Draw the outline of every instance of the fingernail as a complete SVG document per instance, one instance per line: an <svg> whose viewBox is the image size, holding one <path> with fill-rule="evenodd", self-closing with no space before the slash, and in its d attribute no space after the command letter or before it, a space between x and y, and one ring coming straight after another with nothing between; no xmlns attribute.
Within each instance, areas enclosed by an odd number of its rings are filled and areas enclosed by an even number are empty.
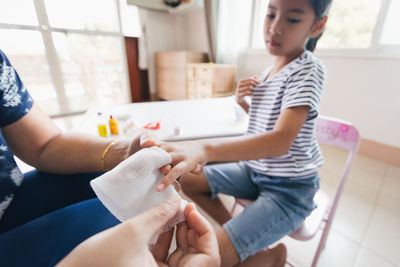
<svg viewBox="0 0 400 267"><path fill-rule="evenodd" d="M160 184L156 187L156 190L160 192L161 191L165 188L165 185L162 183Z"/></svg>

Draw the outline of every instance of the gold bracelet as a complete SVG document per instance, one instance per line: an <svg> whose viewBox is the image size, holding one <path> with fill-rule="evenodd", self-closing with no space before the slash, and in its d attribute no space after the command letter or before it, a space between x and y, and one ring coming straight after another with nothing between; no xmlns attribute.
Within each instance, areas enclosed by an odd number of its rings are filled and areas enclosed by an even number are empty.
<svg viewBox="0 0 400 267"><path fill-rule="evenodd" d="M106 168L105 163L105 158L109 150L112 146L113 145L115 144L116 140L112 140L114 141L110 142L104 150L102 154L101 161L101 165L104 171L110 171L108 170L110 169Z"/></svg>

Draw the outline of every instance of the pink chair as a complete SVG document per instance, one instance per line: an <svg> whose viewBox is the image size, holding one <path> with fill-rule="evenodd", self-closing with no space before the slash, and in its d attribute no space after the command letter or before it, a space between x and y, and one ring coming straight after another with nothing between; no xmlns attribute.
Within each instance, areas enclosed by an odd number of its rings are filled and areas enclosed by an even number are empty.
<svg viewBox="0 0 400 267"><path fill-rule="evenodd" d="M341 148L349 152L333 201L330 200L328 195L323 190L319 190L314 197L317 207L306 219L303 223L302 226L290 235L293 239L304 241L312 239L316 234L319 229L322 229L322 234L312 262L312 267L316 266L320 255L325 246L338 203L342 193L347 177L357 153L360 141L358 130L354 126L347 122L332 118L321 116L319 116L316 123L316 135L319 143L330 145ZM238 204L245 207L253 201L237 198L232 209L231 214L232 216ZM288 265L295 266L289 262L288 262Z"/></svg>

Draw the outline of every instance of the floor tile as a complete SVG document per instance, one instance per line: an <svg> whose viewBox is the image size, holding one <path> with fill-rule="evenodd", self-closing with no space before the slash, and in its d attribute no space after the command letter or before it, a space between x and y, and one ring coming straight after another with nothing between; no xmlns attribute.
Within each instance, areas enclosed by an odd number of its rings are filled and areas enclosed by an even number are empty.
<svg viewBox="0 0 400 267"><path fill-rule="evenodd" d="M297 241L290 237L285 237L272 246L274 246L278 243L282 242L286 245L287 249L288 256L288 260L292 263L297 267L305 267L310 266L311 262L312 262L313 256L318 244L318 241L321 235L321 231L319 231L314 238L308 241Z"/></svg>
<svg viewBox="0 0 400 267"><path fill-rule="evenodd" d="M349 181L346 185L339 203L332 226L334 229L358 243L361 243L366 233L370 218L371 218L376 200L378 196L378 190L374 189Z"/></svg>
<svg viewBox="0 0 400 267"><path fill-rule="evenodd" d="M321 257L318 263L318 267L353 267L355 263L360 247L360 245L334 230L330 232L327 242L326 247L321 255Z"/></svg>
<svg viewBox="0 0 400 267"><path fill-rule="evenodd" d="M396 264L390 262L376 254L368 249L364 248L362 248L358 256L358 259L355 265L355 267L397 267L400 265L394 265Z"/></svg>
<svg viewBox="0 0 400 267"><path fill-rule="evenodd" d="M400 233L399 229L400 223L400 203L397 199L389 197L390 196L381 195L375 209L369 226L366 235L363 245L375 253L391 262L400 262L400 255L399 251L400 243Z"/></svg>
<svg viewBox="0 0 400 267"><path fill-rule="evenodd" d="M373 189L378 188L382 185L384 180L383 177L385 177L388 168L388 164L379 161L360 155L358 155L353 165L349 175L349 180L369 187Z"/></svg>
<svg viewBox="0 0 400 267"><path fill-rule="evenodd" d="M400 167L398 166L388 165L386 176L392 177L395 178L399 178L400 180Z"/></svg>
<svg viewBox="0 0 400 267"><path fill-rule="evenodd" d="M356 243L348 238L333 230L329 234L325 249L322 252L317 266L322 267L335 267L339 266L344 267L352 267L354 265L360 245ZM288 248L288 259L297 266L302 267L307 267L311 265L315 251L316 251L321 232L319 232L311 241L297 241L289 237L286 237L282 240Z"/></svg>
<svg viewBox="0 0 400 267"><path fill-rule="evenodd" d="M385 196L395 199L400 202L400 167L397 167L389 165L387 171L385 179L383 183L382 190L382 195Z"/></svg>

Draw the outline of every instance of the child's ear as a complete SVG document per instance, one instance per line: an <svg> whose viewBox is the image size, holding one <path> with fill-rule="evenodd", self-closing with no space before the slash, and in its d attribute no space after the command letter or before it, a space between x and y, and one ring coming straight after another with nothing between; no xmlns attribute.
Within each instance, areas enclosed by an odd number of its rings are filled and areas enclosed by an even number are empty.
<svg viewBox="0 0 400 267"><path fill-rule="evenodd" d="M321 34L325 27L328 18L329 17L325 16L320 19L313 25L312 32L311 32L309 37L312 38L316 37L320 34Z"/></svg>

